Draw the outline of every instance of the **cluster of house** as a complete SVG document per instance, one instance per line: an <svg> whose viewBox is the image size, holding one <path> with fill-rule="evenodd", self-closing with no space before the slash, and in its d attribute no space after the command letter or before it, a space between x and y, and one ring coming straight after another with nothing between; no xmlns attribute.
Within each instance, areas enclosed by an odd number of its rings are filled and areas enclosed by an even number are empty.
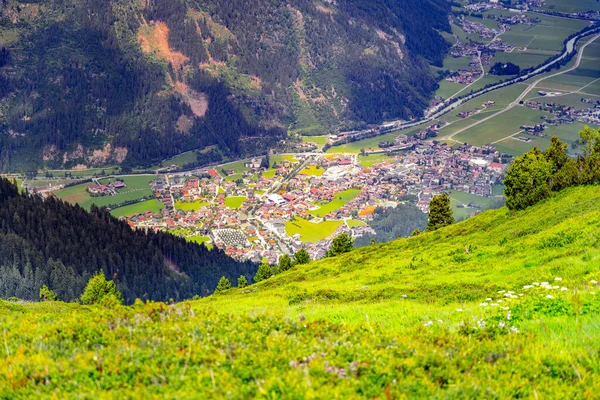
<svg viewBox="0 0 600 400"><path fill-rule="evenodd" d="M449 74L450 75L444 79L450 82L467 85L471 84L476 80L481 77L482 73L481 69L460 69L457 71L455 71ZM477 60L477 64L479 63Z"/></svg>
<svg viewBox="0 0 600 400"><path fill-rule="evenodd" d="M99 181L95 183L88 186L87 191L93 196L109 196L116 195L119 191L127 187L124 182L120 180L114 180L116 181L104 184Z"/></svg>
<svg viewBox="0 0 600 400"><path fill-rule="evenodd" d="M546 124L536 124L534 125L524 125L520 126L520 129L533 136L541 137L545 137L547 135L543 133L546 129Z"/></svg>
<svg viewBox="0 0 600 400"><path fill-rule="evenodd" d="M462 16L457 17L457 23L461 28L465 32L471 34L477 34L484 39L489 38L493 38L498 35L502 31L494 29L488 27L482 23L465 18Z"/></svg>
<svg viewBox="0 0 600 400"><path fill-rule="evenodd" d="M481 108L477 107L473 109L469 110L462 111L457 114L458 117L463 118L467 118L482 111L482 110L492 106L496 104L495 101L486 101L482 106Z"/></svg>
<svg viewBox="0 0 600 400"><path fill-rule="evenodd" d="M589 124L600 125L600 101L581 98L582 103L592 105L590 107L579 109L572 106L558 104L554 102L550 102L528 101L524 103L526 107L548 112L553 115L551 117L547 116L542 117L547 124L556 126L563 124L568 124L576 122L580 122Z"/></svg>

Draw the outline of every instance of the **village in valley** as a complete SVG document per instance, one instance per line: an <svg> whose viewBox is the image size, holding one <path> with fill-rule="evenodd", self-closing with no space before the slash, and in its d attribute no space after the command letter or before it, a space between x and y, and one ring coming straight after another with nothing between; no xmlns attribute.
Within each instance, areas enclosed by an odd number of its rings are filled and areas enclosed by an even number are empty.
<svg viewBox="0 0 600 400"><path fill-rule="evenodd" d="M600 126L600 46L599 35L589 35L578 47L579 55L560 70L506 86L467 101L441 116L407 121L391 121L364 129L316 136L291 137L286 146L252 158L199 168L185 165L198 165L195 151L184 153L151 168L124 172L120 167L58 171L41 171L21 180L21 187L46 195L52 195L90 210L93 206L104 207L115 217L127 222L134 229L168 231L189 241L220 249L236 259L276 263L282 254L293 254L304 247L313 259L324 258L333 238L344 232L354 237L375 234L373 221L377 209L394 208L401 204L411 204L427 214L432 196L442 193L450 194L455 219L459 220L502 204L503 176L512 159L536 146L544 150L555 135L568 144L572 154L576 154L579 129ZM600 13L555 6L556 0L517 0L509 9L498 0L464 2L451 21L452 33L443 32L449 44L449 52L441 68L435 70L439 75L439 86L429 110L437 110L454 99L506 79L491 73L494 64L516 64L523 70L532 69L560 52L564 41L600 18Z"/></svg>

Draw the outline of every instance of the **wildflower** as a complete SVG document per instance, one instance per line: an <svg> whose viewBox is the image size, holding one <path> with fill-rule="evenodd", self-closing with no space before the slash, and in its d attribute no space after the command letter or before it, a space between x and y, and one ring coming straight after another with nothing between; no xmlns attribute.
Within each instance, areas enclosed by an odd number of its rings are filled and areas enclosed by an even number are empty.
<svg viewBox="0 0 600 400"><path fill-rule="evenodd" d="M547 282L543 282L542 281L541 286L547 286L550 284Z"/></svg>
<svg viewBox="0 0 600 400"><path fill-rule="evenodd" d="M492 301L492 298L487 298L484 300L488 301Z"/></svg>
<svg viewBox="0 0 600 400"><path fill-rule="evenodd" d="M504 321L500 321L498 326L501 328L503 328L505 326L505 322Z"/></svg>
<svg viewBox="0 0 600 400"><path fill-rule="evenodd" d="M491 306L494 307L499 305L495 303L492 303Z"/></svg>
<svg viewBox="0 0 600 400"><path fill-rule="evenodd" d="M590 284L596 284L599 283L595 280L592 280L591 279Z"/></svg>
<svg viewBox="0 0 600 400"><path fill-rule="evenodd" d="M511 319L511 315L510 310L507 314L507 320L510 320Z"/></svg>
<svg viewBox="0 0 600 400"><path fill-rule="evenodd" d="M503 301L501 300L497 300L498 303L501 303Z"/></svg>
<svg viewBox="0 0 600 400"><path fill-rule="evenodd" d="M459 312L462 312L463 310L464 309L460 308L455 311Z"/></svg>
<svg viewBox="0 0 600 400"><path fill-rule="evenodd" d="M507 292L504 290L502 290L497 292L500 294Z"/></svg>
<svg viewBox="0 0 600 400"><path fill-rule="evenodd" d="M483 307L489 306L488 305L488 303L486 302L484 302L479 305Z"/></svg>
<svg viewBox="0 0 600 400"><path fill-rule="evenodd" d="M443 321L442 320L438 320L438 323L443 323Z"/></svg>
<svg viewBox="0 0 600 400"><path fill-rule="evenodd" d="M590 292L591 295L595 295L597 293L595 292Z"/></svg>
<svg viewBox="0 0 600 400"><path fill-rule="evenodd" d="M525 289L529 289L533 288L533 285L526 285L522 287Z"/></svg>
<svg viewBox="0 0 600 400"><path fill-rule="evenodd" d="M519 293L518 296L521 297L525 295L523 293Z"/></svg>
<svg viewBox="0 0 600 400"><path fill-rule="evenodd" d="M429 321L423 325L426 327L432 325L433 322L432 321Z"/></svg>
<svg viewBox="0 0 600 400"><path fill-rule="evenodd" d="M510 331L516 333L520 332L519 331L516 327L512 326L511 325Z"/></svg>
<svg viewBox="0 0 600 400"><path fill-rule="evenodd" d="M560 290L562 291L566 291L569 290L565 287L561 287Z"/></svg>
<svg viewBox="0 0 600 400"><path fill-rule="evenodd" d="M558 281L562 281L562 279L563 278L557 277L553 280Z"/></svg>
<svg viewBox="0 0 600 400"><path fill-rule="evenodd" d="M551 295L547 295L546 298L551 299L553 299L553 296Z"/></svg>
<svg viewBox="0 0 600 400"><path fill-rule="evenodd" d="M537 282L533 282L532 285L534 286L538 286L541 284Z"/></svg>
<svg viewBox="0 0 600 400"><path fill-rule="evenodd" d="M487 323L483 320L479 320L478 322L478 326L481 328L485 328L486 324Z"/></svg>

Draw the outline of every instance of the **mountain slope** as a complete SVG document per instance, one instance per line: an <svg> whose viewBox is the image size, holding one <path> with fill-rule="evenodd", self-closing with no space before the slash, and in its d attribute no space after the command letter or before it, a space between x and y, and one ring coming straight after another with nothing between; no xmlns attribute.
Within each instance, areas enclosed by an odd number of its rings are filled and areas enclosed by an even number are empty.
<svg viewBox="0 0 600 400"><path fill-rule="evenodd" d="M249 262L243 263L235 261L218 250L209 250L204 246L188 243L184 239L162 232L145 232L133 229L113 217L106 211L96 209L89 213L78 206L73 206L52 197L44 200L37 196L18 194L16 187L7 180L0 178L0 297L8 298L14 296L27 300L38 300L40 287L45 284L51 287L62 301L70 301L79 297L90 277L102 269L107 277L114 278L126 301L131 304L136 298L160 300L191 298L195 295L206 295L213 289L221 275L226 274L232 279L244 274L250 278L256 271L256 266Z"/></svg>
<svg viewBox="0 0 600 400"><path fill-rule="evenodd" d="M147 166L184 151L216 145L225 156L235 157L261 152L285 138L288 127L301 134L313 134L394 118L420 116L437 85L428 63L440 64L448 46L438 31L448 30L449 5L443 0L372 0L327 2L300 0L288 3L277 0L242 1L206 0L136 0L28 2L4 0L0 15L0 171L72 167L79 164Z"/></svg>
<svg viewBox="0 0 600 400"><path fill-rule="evenodd" d="M298 267L246 289L235 289L195 302L170 305L151 303L113 309L57 303L31 304L0 303L0 320L5 328L5 351L0 352L0 392L3 397L75 395L149 396L243 398L385 398L593 398L599 389L600 296L598 290L600 251L600 191L598 186L571 188L522 212L511 213L504 209L489 211L458 224L420 236L356 250L341 257L327 259ZM19 329L25 321L29 329Z"/></svg>

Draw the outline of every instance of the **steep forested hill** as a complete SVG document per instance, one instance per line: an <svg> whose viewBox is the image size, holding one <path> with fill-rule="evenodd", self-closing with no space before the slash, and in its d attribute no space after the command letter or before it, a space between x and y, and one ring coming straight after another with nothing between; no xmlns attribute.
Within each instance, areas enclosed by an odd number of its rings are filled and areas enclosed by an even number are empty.
<svg viewBox="0 0 600 400"><path fill-rule="evenodd" d="M28 1L2 0L0 10L0 171L34 169L44 165L55 168L69 167L79 164L97 165L112 164L149 165L183 151L217 144L224 155L237 156L261 151L285 137L287 128L306 135L393 118L405 118L420 115L437 84L428 67L429 63L440 65L447 45L438 32L449 29L447 17L448 3L444 0L338 0L334 1L300 0L289 2L270 0L245 1L237 0L87 0Z"/></svg>
<svg viewBox="0 0 600 400"><path fill-rule="evenodd" d="M29 300L39 299L39 288L44 284L52 288L62 300L69 301L80 296L88 279L101 269L109 277L114 277L127 302L132 302L137 298L161 300L190 298L195 295L204 295L213 290L219 278L224 274L233 279L243 274L251 278L257 270L252 263L238 263L218 250L209 250L201 245L187 243L182 239L166 233L134 231L126 223L118 221L103 210L96 209L89 213L77 206L70 205L54 198L44 200L38 196L19 194L15 186L5 179L0 178L0 297L16 297Z"/></svg>

